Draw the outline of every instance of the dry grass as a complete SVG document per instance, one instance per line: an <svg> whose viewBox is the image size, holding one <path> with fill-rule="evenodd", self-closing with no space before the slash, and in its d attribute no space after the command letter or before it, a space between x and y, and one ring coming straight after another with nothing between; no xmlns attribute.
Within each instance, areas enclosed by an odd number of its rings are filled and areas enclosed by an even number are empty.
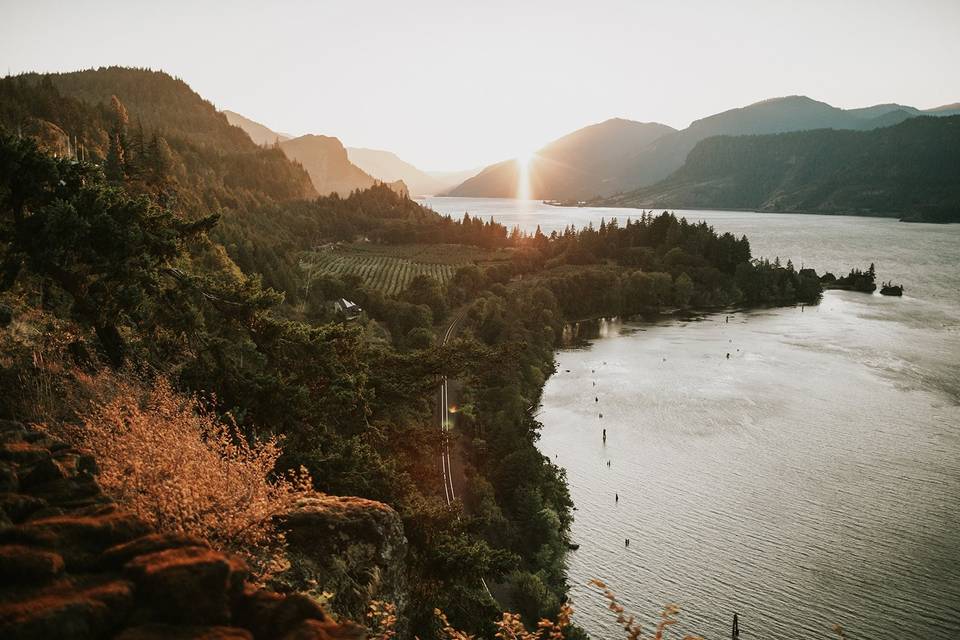
<svg viewBox="0 0 960 640"><path fill-rule="evenodd" d="M244 555L257 573L264 577L284 568L284 536L274 523L274 517L292 508L298 500L311 494L311 481L307 471L276 477L272 474L281 450L277 439L252 442L240 436L232 420L220 418L207 404L175 392L163 378L156 381L150 389L103 374L91 382L101 396L83 416L82 425L67 429L67 435L78 445L94 454L100 468L99 480L107 494L161 531L194 535L208 540L214 547Z"/></svg>
<svg viewBox="0 0 960 640"><path fill-rule="evenodd" d="M504 612L500 620L494 623L497 630L495 637L500 640L564 640L567 630L571 628L574 611L569 602L562 605L555 620L543 619L539 621L535 630L527 630L519 614ZM664 640L668 628L677 622L676 617L680 610L678 606L671 604L666 606L661 613L660 619L652 636L644 636L633 615L628 616L613 592L601 581L592 579L591 584L599 588L608 602L608 608L616 614L617 623L623 627L627 640L642 640L647 637L653 640ZM370 640L389 640L395 637L396 609L392 604L374 601L367 616L370 623L371 632L369 636ZM444 640L476 640L476 636L457 629L449 621L443 611L435 608L434 613L440 627L440 638ZM700 636L685 635L682 640L703 640Z"/></svg>
<svg viewBox="0 0 960 640"><path fill-rule="evenodd" d="M634 615L627 615L625 609L618 601L614 593L606 584L599 580L591 580L589 583L601 590L608 603L608 607L616 616L616 621L625 631L627 640L640 640L644 637L641 625L636 622ZM667 629L679 621L675 618L681 609L675 604L668 604L663 609L658 623L651 638L655 640L662 640L665 636ZM685 635L682 640L703 640L699 636Z"/></svg>

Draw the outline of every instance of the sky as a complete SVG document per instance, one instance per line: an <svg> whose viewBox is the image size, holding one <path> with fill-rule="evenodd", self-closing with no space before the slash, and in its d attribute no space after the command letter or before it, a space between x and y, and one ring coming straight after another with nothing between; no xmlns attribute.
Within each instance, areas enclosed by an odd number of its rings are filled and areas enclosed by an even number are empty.
<svg viewBox="0 0 960 640"><path fill-rule="evenodd" d="M205 0L102 0L0 0L0 74L30 71L62 71L109 65L148 67L175 74L221 109L231 109L284 133L336 135L345 145L386 149L426 170L462 170L525 154L555 138L586 125L615 117L661 122L681 129L697 118L772 97L801 94L845 108L892 102L927 108L960 101L960 0L656 1L462 1L453 0L209 2Z"/></svg>

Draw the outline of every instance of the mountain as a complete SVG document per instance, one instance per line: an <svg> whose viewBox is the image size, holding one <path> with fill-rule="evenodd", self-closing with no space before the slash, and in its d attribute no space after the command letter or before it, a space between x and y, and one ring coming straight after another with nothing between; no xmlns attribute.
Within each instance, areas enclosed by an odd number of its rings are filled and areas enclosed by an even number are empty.
<svg viewBox="0 0 960 640"><path fill-rule="evenodd" d="M860 109L844 110L804 96L790 96L767 100L744 107L723 112L694 122L687 128L662 138L630 158L613 186L615 191L626 190L650 185L668 176L683 164L688 154L701 140L718 135L766 134L827 128L865 130L892 125L922 113L916 109L899 105L881 105Z"/></svg>
<svg viewBox="0 0 960 640"><path fill-rule="evenodd" d="M458 184L468 176L458 179L461 173L453 174L453 178L432 175L399 158L396 154L388 151L363 148L351 148L347 147L347 154L350 161L374 177L385 182L403 181L413 195L432 195L437 194Z"/></svg>
<svg viewBox="0 0 960 640"><path fill-rule="evenodd" d="M475 167L470 169L454 171L427 171L428 175L435 179L440 181L447 185L443 191L447 191L479 173L483 167Z"/></svg>
<svg viewBox="0 0 960 640"><path fill-rule="evenodd" d="M934 115L960 115L960 102L958 102L937 107L924 111L925 114Z"/></svg>
<svg viewBox="0 0 960 640"><path fill-rule="evenodd" d="M766 100L697 120L684 130L667 130L649 140L623 140L620 145L610 149L601 167L593 166L589 157L597 158L598 146L577 147L576 139L593 128L588 127L556 142L568 141L562 167L558 167L556 158L547 158L546 163L560 176L558 180L543 179L542 175L550 172L545 166L531 168L534 197L564 200L580 200L595 194L607 196L651 185L665 178L681 167L692 149L701 141L712 136L727 135L767 134L828 128L835 129L866 130L890 126L911 118L923 115L945 116L960 113L958 105L949 105L925 111L899 104L885 104L846 110L803 96L790 96ZM486 168L476 177L451 190L450 195L504 197L514 197L520 169L515 161L507 161ZM603 128L611 123L628 123L622 119L594 126ZM534 164L544 165L543 151ZM587 155L582 160L576 158L580 154ZM565 189L564 181L572 186Z"/></svg>
<svg viewBox="0 0 960 640"><path fill-rule="evenodd" d="M263 146L290 139L291 136L273 131L265 126L259 123L249 119L235 112L223 109L222 113L226 116L229 123L244 130L256 144Z"/></svg>
<svg viewBox="0 0 960 640"><path fill-rule="evenodd" d="M145 185L147 163L163 164L163 190L177 199L178 207L192 213L241 208L273 202L316 196L307 173L277 150L258 147L244 132L230 124L225 115L191 89L185 82L160 71L117 67L104 67L75 72L48 74L29 73L0 79L0 125L39 140L47 149L62 155L81 149L86 158L103 163L108 156L118 119L123 121L123 136L128 147L125 162L128 175Z"/></svg>
<svg viewBox="0 0 960 640"><path fill-rule="evenodd" d="M517 197L518 183L522 170L528 170L530 186L529 197L537 199L581 199L610 192L607 185L619 172L623 162L639 150L674 130L668 126L656 123L644 123L616 118L583 128L550 143L536 152L530 162L529 168L521 167L518 160L508 160L487 167L449 192L445 195L471 197Z"/></svg>
<svg viewBox="0 0 960 640"><path fill-rule="evenodd" d="M409 190L402 181L387 182L376 179L349 161L346 149L337 138L328 136L309 134L281 142L279 146L288 158L299 163L306 169L317 192L323 195L334 193L344 197L356 190L368 188L379 182L385 182L399 193L406 196Z"/></svg>
<svg viewBox="0 0 960 640"><path fill-rule="evenodd" d="M386 179L379 176L375 178L351 162L345 149L339 139L329 136L309 134L295 138L275 132L263 125L231 111L222 112L232 124L246 132L252 141L261 145L272 145L279 142L279 147L287 157L303 166L309 175L314 188L321 196L335 193L345 197L355 190L368 188L379 182L386 183L397 192L403 195L408 195L408 188L400 178Z"/></svg>
<svg viewBox="0 0 960 640"><path fill-rule="evenodd" d="M681 168L658 184L603 200L604 205L652 208L721 208L787 212L841 213L861 215L899 215L937 221L960 220L960 116L934 117L913 117L894 126L864 131L825 129L777 134L711 137L696 144Z"/></svg>

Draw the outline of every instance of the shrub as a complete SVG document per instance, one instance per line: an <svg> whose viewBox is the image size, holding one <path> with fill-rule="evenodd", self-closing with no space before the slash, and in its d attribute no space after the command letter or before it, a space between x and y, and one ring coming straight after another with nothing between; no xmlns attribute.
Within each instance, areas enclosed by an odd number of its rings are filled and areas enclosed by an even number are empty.
<svg viewBox="0 0 960 640"><path fill-rule="evenodd" d="M71 430L74 441L94 454L100 468L99 482L110 496L161 531L199 536L209 541L213 547L241 554L248 559L257 573L264 575L283 568L284 534L274 525L274 518L311 493L311 481L306 471L277 476L271 475L281 452L277 438L255 441L240 436L232 420L220 418L206 403L174 392L169 383L160 378L148 391L121 380L97 386L113 388L105 400L96 401L84 417L81 426Z"/></svg>

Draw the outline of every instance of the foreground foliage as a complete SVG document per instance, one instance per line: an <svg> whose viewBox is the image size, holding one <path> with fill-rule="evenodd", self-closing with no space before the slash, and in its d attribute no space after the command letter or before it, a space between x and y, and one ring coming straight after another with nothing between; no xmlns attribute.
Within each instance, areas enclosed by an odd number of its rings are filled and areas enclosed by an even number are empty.
<svg viewBox="0 0 960 640"><path fill-rule="evenodd" d="M108 495L160 531L196 536L207 540L216 548L241 554L260 570L261 578L283 568L284 534L275 524L275 518L291 510L299 500L312 495L312 482L305 470L275 475L276 463L282 452L277 437L255 442L238 434L234 423L215 414L210 406L175 392L164 379L155 380L148 391L103 373L89 383L101 396L83 416L82 423L66 432L75 443L94 454L99 468L99 481Z"/></svg>

